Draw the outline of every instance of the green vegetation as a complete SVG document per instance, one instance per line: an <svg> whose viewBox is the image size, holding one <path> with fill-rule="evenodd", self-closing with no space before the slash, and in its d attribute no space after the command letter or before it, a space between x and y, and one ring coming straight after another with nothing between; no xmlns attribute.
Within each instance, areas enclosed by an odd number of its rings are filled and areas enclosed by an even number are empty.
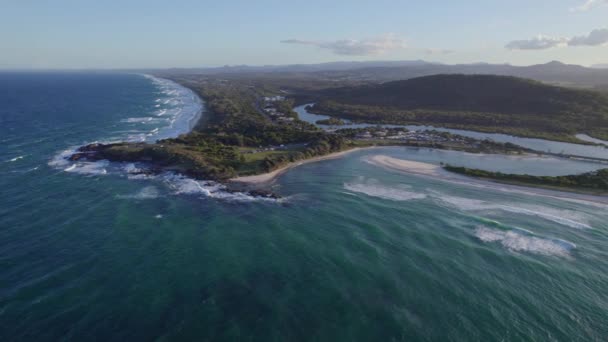
<svg viewBox="0 0 608 342"><path fill-rule="evenodd" d="M490 132L498 132L522 136L545 138L556 140L580 142L573 136L578 133L586 133L600 139L608 138L608 95L599 92L565 88L547 85L539 82L511 77L484 75L437 75L401 81L397 81L380 84L328 89L319 92L320 101L312 108L317 113L337 116L359 122L390 124L429 124L439 126Z"/></svg>
<svg viewBox="0 0 608 342"><path fill-rule="evenodd" d="M568 118L568 127L573 126L577 115L564 112L563 107L597 121L578 120L581 125L589 125L592 121L595 127L602 127L606 99L596 93L552 87L529 81L502 77L486 77L474 76L444 76L430 77L422 83L427 85L418 90L419 99L414 102L410 95L401 96L400 91L412 86L401 87L400 83L336 88L337 83L281 80L222 78L193 75L183 75L178 77L169 77L194 91L205 100L207 111L192 132L170 139L160 140L153 144L138 143L96 144L83 147L71 159L107 159L112 161L149 162L154 169L175 171L199 179L225 180L238 176L252 175L272 171L289 163L361 146L380 145L384 146L399 145L436 148L489 153L517 153L532 152L518 146L478 140L440 132L415 132L409 135L404 129L366 128L365 131L349 128L329 133L298 119L293 107L299 99L322 95L325 99L314 108L340 113L353 120L383 123L429 123L448 126L478 127L482 130L501 131L515 134L554 137L565 137L561 118ZM525 95L534 105L530 108L543 108L528 93L545 98L539 102L550 101L552 116L540 115L530 112L519 114L526 99L508 101L502 93L508 98ZM436 95L446 94L446 98L432 103L433 83L441 90ZM457 79L464 84L458 95L450 97L448 90L457 88ZM284 90L289 82L304 88L301 93L294 93L294 88ZM343 120L332 118L323 123L334 125L342 124ZM465 98L457 111L447 109L456 105L460 96ZM476 108L492 108L497 112L474 112ZM376 106L376 101L386 101L394 106ZM421 103L427 104L433 109L414 109ZM470 95L476 88L480 96ZM572 129L576 133L590 131ZM571 94L581 94L579 100Z"/></svg>
<svg viewBox="0 0 608 342"><path fill-rule="evenodd" d="M265 115L259 106L259 100L262 94L255 88L235 82L230 82L223 80L210 80L195 82L180 80L205 99L208 112L203 115L203 119L192 132L175 138L160 140L154 144L136 143L122 143L105 145L95 144L84 147L71 158L107 159L113 161L136 161L151 162L155 167L179 172L195 178L225 180L236 176L257 174L271 171L288 163L347 149L353 146L352 142L340 135L329 134L308 123L298 120L276 123ZM274 106L293 118L298 116L292 109L293 100L275 101Z"/></svg>
<svg viewBox="0 0 608 342"><path fill-rule="evenodd" d="M320 120L316 121L316 124L321 125L326 125L339 126L344 125L347 123L345 121L335 117L330 117L332 118Z"/></svg>
<svg viewBox="0 0 608 342"><path fill-rule="evenodd" d="M471 169L464 167L459 167L447 165L443 168L448 171L468 176L494 180L502 182L538 186L562 188L574 190L585 190L597 192L603 192L608 191L608 169L604 169L593 172L586 173L578 175L556 176L539 176L512 174L507 174L499 172L494 172L476 169Z"/></svg>

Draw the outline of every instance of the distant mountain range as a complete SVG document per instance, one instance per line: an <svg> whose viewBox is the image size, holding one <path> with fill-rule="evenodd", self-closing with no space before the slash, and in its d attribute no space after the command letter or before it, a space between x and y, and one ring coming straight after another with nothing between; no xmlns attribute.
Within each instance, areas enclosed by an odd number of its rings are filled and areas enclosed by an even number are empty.
<svg viewBox="0 0 608 342"><path fill-rule="evenodd" d="M603 69L608 69L608 64L596 64L591 66L592 68Z"/></svg>
<svg viewBox="0 0 608 342"><path fill-rule="evenodd" d="M335 62L316 64L279 65L257 66L229 66L210 68L171 69L165 71L174 74L202 74L206 75L233 74L244 74L248 75L265 74L295 74L317 78L340 79L346 79L381 82L407 79L438 74L488 74L528 78L550 83L568 86L597 87L608 87L608 70L600 69L608 66L608 65L598 65L592 68L552 61L548 63L528 66L515 66L507 64L493 64L483 63L450 65L419 60L412 61L380 61L358 62Z"/></svg>

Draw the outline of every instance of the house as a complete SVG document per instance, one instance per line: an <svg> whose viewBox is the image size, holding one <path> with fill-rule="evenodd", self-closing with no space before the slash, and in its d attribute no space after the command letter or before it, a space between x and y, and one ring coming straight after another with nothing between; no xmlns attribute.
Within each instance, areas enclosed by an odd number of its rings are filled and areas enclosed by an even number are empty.
<svg viewBox="0 0 608 342"><path fill-rule="evenodd" d="M373 137L369 131L364 131L366 132L358 133L356 136L356 138L363 139L369 139Z"/></svg>

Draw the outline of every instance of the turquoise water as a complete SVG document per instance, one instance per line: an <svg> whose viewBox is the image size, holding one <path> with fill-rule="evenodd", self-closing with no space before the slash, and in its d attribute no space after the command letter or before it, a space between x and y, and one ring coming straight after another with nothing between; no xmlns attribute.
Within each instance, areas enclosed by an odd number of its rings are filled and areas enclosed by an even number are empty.
<svg viewBox="0 0 608 342"><path fill-rule="evenodd" d="M151 340L366 341L524 340L603 341L608 334L608 209L605 205L448 182L390 171L367 162L369 156L378 154L433 163L450 160L505 166L527 171L585 170L599 165L555 159L515 159L422 149L386 148L354 152L344 158L303 165L282 175L273 188L286 197L281 202L261 201L212 191L214 186L168 175L141 179L127 173L137 165L63 164L59 154L82 143L126 138L147 139L169 127L171 119L152 123L128 118L157 117L165 108L177 127L186 127L195 113L180 116L180 109L197 107L188 92L173 85L135 75L45 74L0 74L0 148L0 341L110 340L115 341Z"/></svg>

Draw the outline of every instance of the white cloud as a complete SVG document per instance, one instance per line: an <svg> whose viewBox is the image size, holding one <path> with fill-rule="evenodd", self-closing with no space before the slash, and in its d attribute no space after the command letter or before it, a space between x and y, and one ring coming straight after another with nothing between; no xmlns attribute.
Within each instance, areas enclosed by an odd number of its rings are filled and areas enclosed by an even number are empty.
<svg viewBox="0 0 608 342"><path fill-rule="evenodd" d="M559 37L551 37L539 35L540 36L527 40L516 40L508 43L505 47L512 50L543 50L557 47L574 46L598 46L608 44L608 28L603 29L598 29L594 30L587 35L577 36L571 38Z"/></svg>
<svg viewBox="0 0 608 342"><path fill-rule="evenodd" d="M602 45L608 43L608 29L596 29L587 35L583 36L578 36L574 37L569 40L568 45L573 46L595 46Z"/></svg>
<svg viewBox="0 0 608 342"><path fill-rule="evenodd" d="M506 46L507 49L516 50L538 50L547 49L555 47L567 45L568 39L564 38L557 38L540 35L534 38L526 40L516 40L508 43Z"/></svg>
<svg viewBox="0 0 608 342"><path fill-rule="evenodd" d="M571 9L571 11L577 12L584 11L588 11L594 8L596 8L608 4L608 0L586 0L586 2L579 6Z"/></svg>
<svg viewBox="0 0 608 342"><path fill-rule="evenodd" d="M380 55L392 50L406 47L405 41L392 34L387 34L380 37L362 40L348 39L332 41L311 41L295 39L284 40L280 43L293 44L298 44L315 46L321 49L331 50L335 54L342 55L363 56Z"/></svg>

